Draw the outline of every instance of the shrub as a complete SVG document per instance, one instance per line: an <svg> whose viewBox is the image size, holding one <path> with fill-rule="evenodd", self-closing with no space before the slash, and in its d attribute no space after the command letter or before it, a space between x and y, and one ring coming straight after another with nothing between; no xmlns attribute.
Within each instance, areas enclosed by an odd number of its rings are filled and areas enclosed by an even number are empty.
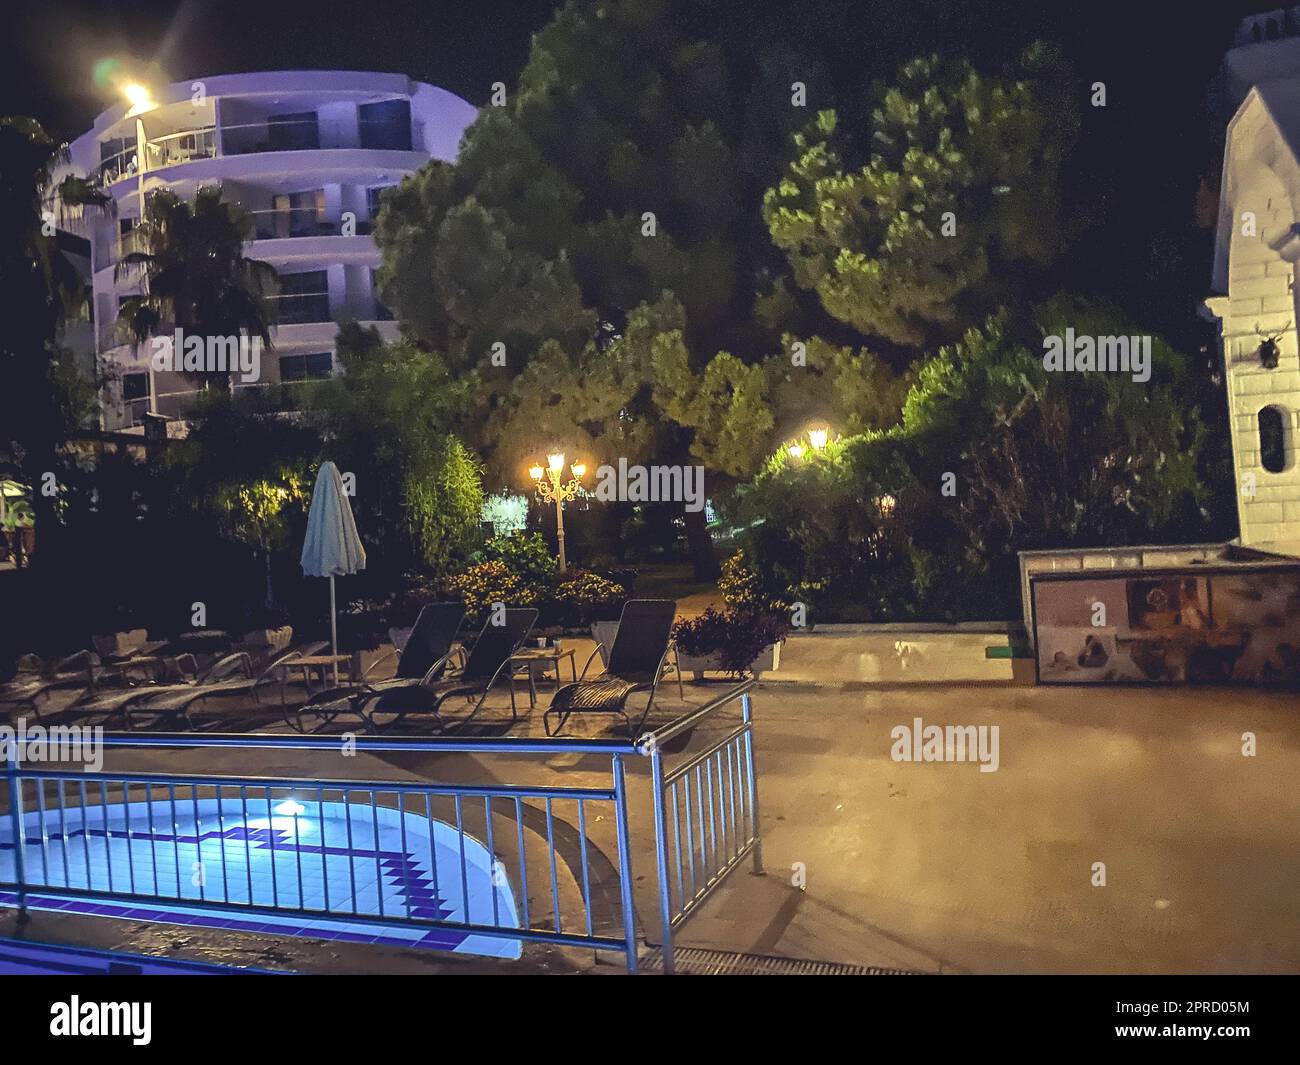
<svg viewBox="0 0 1300 1065"><path fill-rule="evenodd" d="M572 627L587 627L592 621L616 618L630 594L625 586L588 571L579 571L569 574L554 590L553 598L557 623Z"/></svg>
<svg viewBox="0 0 1300 1065"><path fill-rule="evenodd" d="M543 536L538 533L516 533L508 536L494 537L487 542L475 561L500 561L511 571L531 584L549 584L557 574L557 562Z"/></svg>
<svg viewBox="0 0 1300 1065"><path fill-rule="evenodd" d="M486 617L493 603L500 602L512 607L538 605L543 599L544 588L510 569L505 563L499 560L490 560L471 566L462 573L447 579L443 585L447 594L464 602L468 620L472 623L481 623Z"/></svg>
<svg viewBox="0 0 1300 1065"><path fill-rule="evenodd" d="M1153 377L1137 384L1128 375L1047 373L1042 365L1042 339L1071 325L1079 335L1123 335L1139 331L1107 313L1059 300L1039 314L1041 324L998 315L925 363L907 396L899 426L846 438L796 460L783 450L737 496L733 517L745 529L741 538L757 576L758 596L807 603L815 620L960 620L1019 616L1018 552L1030 549L1211 540L1196 464L1206 429L1188 398L1180 361L1159 339L1153 342ZM741 581L733 594L753 594Z"/></svg>
<svg viewBox="0 0 1300 1065"><path fill-rule="evenodd" d="M415 585L395 595L385 604L385 616L388 626L394 628L407 628L413 626L423 606L441 599L435 588L425 586Z"/></svg>
<svg viewBox="0 0 1300 1065"><path fill-rule="evenodd" d="M672 633L679 652L692 657L706 657L717 655L721 668L739 677L766 647L784 639L790 628L782 617L765 611L718 611L711 607L697 617L675 623Z"/></svg>
<svg viewBox="0 0 1300 1065"><path fill-rule="evenodd" d="M725 607L732 611L745 612L763 611L769 613L785 613L790 606L782 600L766 596L763 592L758 574L751 566L743 550L738 550L722 563L718 585Z"/></svg>

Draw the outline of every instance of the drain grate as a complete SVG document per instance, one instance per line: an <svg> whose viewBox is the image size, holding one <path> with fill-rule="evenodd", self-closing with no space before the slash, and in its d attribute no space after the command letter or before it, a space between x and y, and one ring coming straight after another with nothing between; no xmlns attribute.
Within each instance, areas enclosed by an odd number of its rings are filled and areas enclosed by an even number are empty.
<svg viewBox="0 0 1300 1065"><path fill-rule="evenodd" d="M922 975L914 970L887 968L703 949L678 947L674 952L676 974L687 975L842 975L859 976L882 975ZM662 953L656 947L640 959L640 967L646 972L662 972Z"/></svg>

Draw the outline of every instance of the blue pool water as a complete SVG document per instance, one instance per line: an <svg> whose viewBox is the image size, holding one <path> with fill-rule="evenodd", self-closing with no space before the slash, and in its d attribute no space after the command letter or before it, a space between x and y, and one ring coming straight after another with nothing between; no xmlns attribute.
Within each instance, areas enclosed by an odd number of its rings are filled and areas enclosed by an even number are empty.
<svg viewBox="0 0 1300 1065"><path fill-rule="evenodd" d="M381 927L346 919L352 914L391 921L450 921L506 928L520 927L515 904L503 871L481 843L440 821L387 808L350 804L223 799L163 800L85 807L55 808L27 812L24 855L31 908L344 941L414 946L518 959L521 942L414 923ZM0 882L13 882L15 866L12 832L0 825ZM148 896L150 900L60 896L59 888ZM303 908L313 913L239 913L238 905L276 909ZM0 905L13 905L17 895L0 888ZM230 903L219 912L195 904Z"/></svg>

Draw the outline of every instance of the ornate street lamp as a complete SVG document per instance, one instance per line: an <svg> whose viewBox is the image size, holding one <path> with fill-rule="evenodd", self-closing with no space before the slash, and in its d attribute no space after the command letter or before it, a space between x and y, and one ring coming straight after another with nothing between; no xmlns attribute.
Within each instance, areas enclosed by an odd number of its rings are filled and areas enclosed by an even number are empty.
<svg viewBox="0 0 1300 1065"><path fill-rule="evenodd" d="M553 501L556 509L558 553L559 568L562 572L567 570L563 516L563 503L574 499L582 488L581 479L585 473L585 465L576 462L570 468L573 477L565 483L563 479L565 456L562 452L549 454L545 470L540 464L531 466L528 473L536 484L538 493L543 501Z"/></svg>
<svg viewBox="0 0 1300 1065"><path fill-rule="evenodd" d="M790 441L786 446L786 453L791 460L798 462L811 453L813 455L823 450L831 440L831 433L829 428L822 426L809 427L806 434L807 440L806 446L802 437Z"/></svg>

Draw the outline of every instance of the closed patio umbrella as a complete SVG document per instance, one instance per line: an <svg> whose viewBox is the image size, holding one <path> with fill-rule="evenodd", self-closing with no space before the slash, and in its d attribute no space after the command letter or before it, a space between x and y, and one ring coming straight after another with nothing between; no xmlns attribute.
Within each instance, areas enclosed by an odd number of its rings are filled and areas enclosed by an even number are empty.
<svg viewBox="0 0 1300 1065"><path fill-rule="evenodd" d="M359 539L340 473L333 462L325 461L320 468L314 489L301 559L304 574L330 578L330 612L332 653L338 655L337 622L334 577L353 574L365 568L366 560L365 551ZM334 682L338 684L338 669L334 665Z"/></svg>

